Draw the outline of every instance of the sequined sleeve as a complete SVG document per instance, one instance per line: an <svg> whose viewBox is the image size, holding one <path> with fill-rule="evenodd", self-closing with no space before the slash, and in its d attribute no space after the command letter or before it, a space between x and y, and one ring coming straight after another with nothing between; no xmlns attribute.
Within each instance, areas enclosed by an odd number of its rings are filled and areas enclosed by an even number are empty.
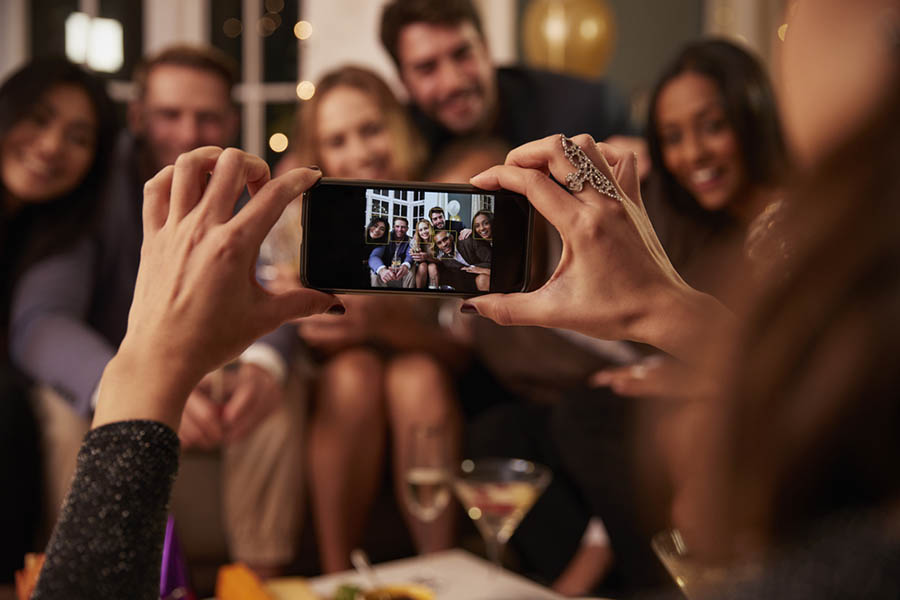
<svg viewBox="0 0 900 600"><path fill-rule="evenodd" d="M90 431L85 438L78 456L76 474L48 548L45 562L33 598L93 599L98 598L158 598L161 557L167 509L171 490L178 467L179 443L177 435L168 427L155 421L126 421L106 425Z"/></svg>

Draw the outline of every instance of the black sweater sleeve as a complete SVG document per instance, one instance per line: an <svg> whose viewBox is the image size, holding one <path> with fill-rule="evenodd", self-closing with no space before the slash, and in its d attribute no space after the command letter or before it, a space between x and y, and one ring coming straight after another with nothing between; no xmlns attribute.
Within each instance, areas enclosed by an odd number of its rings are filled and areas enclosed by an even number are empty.
<svg viewBox="0 0 900 600"><path fill-rule="evenodd" d="M170 493L178 467L179 443L177 435L169 427L154 421L127 421L109 424L90 431L85 438L78 456L76 473L59 520L50 540L45 561L33 598L37 600L48 598L85 599L104 598L158 598L162 548Z"/></svg>

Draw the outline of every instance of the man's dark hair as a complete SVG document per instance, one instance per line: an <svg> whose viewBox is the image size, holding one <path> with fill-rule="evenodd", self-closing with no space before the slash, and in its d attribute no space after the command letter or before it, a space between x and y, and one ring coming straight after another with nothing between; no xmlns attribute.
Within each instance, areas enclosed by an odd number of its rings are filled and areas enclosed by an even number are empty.
<svg viewBox="0 0 900 600"><path fill-rule="evenodd" d="M397 46L400 34L405 27L414 23L454 26L467 22L471 22L481 37L484 37L480 16L471 0L392 0L385 8L382 14L380 34L382 43L399 69L400 65Z"/></svg>
<svg viewBox="0 0 900 600"><path fill-rule="evenodd" d="M406 223L407 227L409 226L409 222L407 218L402 216L395 216L393 220L393 224L396 225L397 220L401 220Z"/></svg>
<svg viewBox="0 0 900 600"><path fill-rule="evenodd" d="M237 79L237 66L233 60L222 51L212 46L178 44L166 48L154 55L142 60L135 69L133 77L137 90L137 98L142 99L146 93L148 77L151 71L158 66L169 65L187 67L211 73L219 77L225 82L230 96Z"/></svg>
<svg viewBox="0 0 900 600"><path fill-rule="evenodd" d="M445 215L443 208L436 206L429 211L429 217L436 213L440 213L441 215Z"/></svg>

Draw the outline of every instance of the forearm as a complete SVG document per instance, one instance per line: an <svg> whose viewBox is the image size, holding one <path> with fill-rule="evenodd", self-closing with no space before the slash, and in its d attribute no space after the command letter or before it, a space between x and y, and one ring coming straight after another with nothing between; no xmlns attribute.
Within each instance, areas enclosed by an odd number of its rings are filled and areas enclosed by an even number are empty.
<svg viewBox="0 0 900 600"><path fill-rule="evenodd" d="M33 598L37 600L47 598L85 599L104 598L158 598L161 557L168 501L177 469L179 446L177 436L173 430L157 422L145 421L127 421L113 424L88 432L79 455L75 477L48 547L46 558ZM126 404L130 398L126 396L118 399Z"/></svg>

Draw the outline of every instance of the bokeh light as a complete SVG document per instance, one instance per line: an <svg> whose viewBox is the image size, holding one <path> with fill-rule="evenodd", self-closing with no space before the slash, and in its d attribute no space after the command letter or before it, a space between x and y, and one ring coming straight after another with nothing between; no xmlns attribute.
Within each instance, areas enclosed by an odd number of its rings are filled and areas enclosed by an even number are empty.
<svg viewBox="0 0 900 600"><path fill-rule="evenodd" d="M302 100L308 100L314 96L315 92L315 86L312 82L308 81L301 81L297 86L296 91L298 98Z"/></svg>
<svg viewBox="0 0 900 600"><path fill-rule="evenodd" d="M230 18L224 21L223 27L223 31L226 36L233 39L238 37L242 32L243 26L240 20L235 18Z"/></svg>
<svg viewBox="0 0 900 600"><path fill-rule="evenodd" d="M284 152L287 148L289 144L288 137L283 133L279 132L272 135L269 139L269 146L271 150L277 153Z"/></svg>
<svg viewBox="0 0 900 600"><path fill-rule="evenodd" d="M312 24L307 21L300 21L295 24L294 29L294 33L297 38L301 40L305 40L309 38L312 34L313 30Z"/></svg>

